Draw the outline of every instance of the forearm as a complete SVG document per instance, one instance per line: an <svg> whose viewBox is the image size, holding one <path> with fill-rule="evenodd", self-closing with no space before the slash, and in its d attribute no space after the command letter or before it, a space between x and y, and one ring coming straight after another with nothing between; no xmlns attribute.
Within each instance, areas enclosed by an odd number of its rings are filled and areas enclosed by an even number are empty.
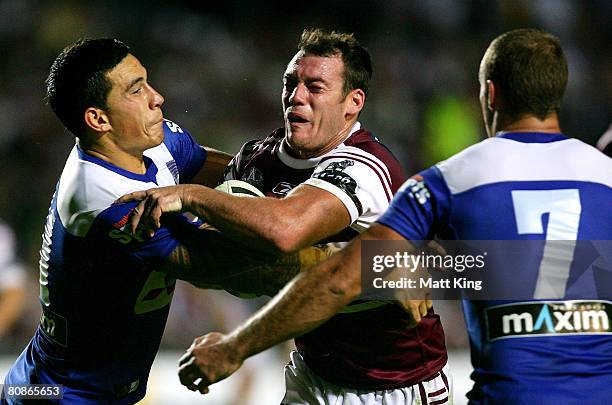
<svg viewBox="0 0 612 405"><path fill-rule="evenodd" d="M260 259L245 253L242 249L238 256L233 249L225 252L223 260L218 261L212 266L208 266L208 270L196 260L194 265L204 270L201 277L194 278L190 283L200 288L219 288L239 296L274 296L279 290L299 273L301 268L298 253L279 256L269 256L265 259ZM228 265L218 265L223 262Z"/></svg>
<svg viewBox="0 0 612 405"><path fill-rule="evenodd" d="M233 195L195 184L184 184L176 186L157 188L130 193L118 199L116 203L124 203L135 200L141 200L128 220L131 233L141 228L150 238L161 225L162 213L191 212L232 239L247 244L251 247L276 253L289 253L314 244L339 232L351 224L349 212L340 199L328 191L305 185L296 187L290 194L281 199L263 197L256 198Z"/></svg>
<svg viewBox="0 0 612 405"><path fill-rule="evenodd" d="M175 277L189 282L199 288L223 289L235 293L254 295L273 295L303 269L311 266L325 259L328 255L328 249L311 247L295 253L279 255L264 254L247 246L234 242L215 230L196 230L179 245L169 256L162 270Z"/></svg>
<svg viewBox="0 0 612 405"><path fill-rule="evenodd" d="M299 336L317 327L327 320L357 297L361 293L360 282L360 271L358 263L353 262L359 258L359 242L352 244L345 250L319 265L300 274L290 283L261 310L230 335L234 347L239 351L242 358L248 357L293 337Z"/></svg>
<svg viewBox="0 0 612 405"><path fill-rule="evenodd" d="M221 179L226 168L233 157L232 155L226 153L209 147L205 147L207 154L206 160L199 172L191 181L191 183L203 185L211 187L215 187Z"/></svg>
<svg viewBox="0 0 612 405"><path fill-rule="evenodd" d="M280 234L293 232L299 233L299 213L287 212L287 207L280 200L272 198L255 198L234 196L204 187L193 186L186 192L185 210L190 211L228 236L229 238L243 242L262 250L280 253L277 243Z"/></svg>
<svg viewBox="0 0 612 405"><path fill-rule="evenodd" d="M301 271L305 271L322 262L329 257L332 251L331 249L319 247L308 247L296 252L287 254L275 255L262 255L247 248L247 263L244 267L244 271L239 273L240 277L233 277L234 282L230 283L226 283L226 290L231 290L235 292L250 292L260 295L274 296L283 287L289 282Z"/></svg>

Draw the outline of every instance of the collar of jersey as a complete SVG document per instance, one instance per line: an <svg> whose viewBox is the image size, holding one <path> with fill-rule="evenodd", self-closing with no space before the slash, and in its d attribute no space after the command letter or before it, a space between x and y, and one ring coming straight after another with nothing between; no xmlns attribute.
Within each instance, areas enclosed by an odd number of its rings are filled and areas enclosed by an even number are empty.
<svg viewBox="0 0 612 405"><path fill-rule="evenodd" d="M560 133L554 133L532 132L498 132L495 137L500 138L508 139L516 141L523 143L548 143L570 139Z"/></svg>
<svg viewBox="0 0 612 405"><path fill-rule="evenodd" d="M318 165L322 158L333 152L335 148L331 151L323 155L311 158L305 159L299 159L292 156L287 152L286 147L286 142L284 138L276 152L278 157L281 161L285 165L294 169L310 169ZM361 128L361 123L357 121L352 127L345 139L341 142L347 141L346 140Z"/></svg>
<svg viewBox="0 0 612 405"><path fill-rule="evenodd" d="M143 155L143 159L147 168L146 174L140 174L134 173L119 167L94 156L90 155L85 152L77 145L77 150L79 158L86 161L96 164L123 176L134 180L157 183L156 177L158 169L154 163L149 157Z"/></svg>

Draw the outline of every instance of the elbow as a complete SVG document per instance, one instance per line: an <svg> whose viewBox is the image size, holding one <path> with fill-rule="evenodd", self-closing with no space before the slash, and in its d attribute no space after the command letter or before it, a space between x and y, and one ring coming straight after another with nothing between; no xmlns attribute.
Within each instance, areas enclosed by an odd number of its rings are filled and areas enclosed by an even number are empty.
<svg viewBox="0 0 612 405"><path fill-rule="evenodd" d="M282 254L288 254L296 252L302 248L300 241L293 235L287 232L279 232L271 237L271 243L273 248L277 253Z"/></svg>
<svg viewBox="0 0 612 405"><path fill-rule="evenodd" d="M302 230L294 224L290 224L282 222L278 222L273 228L268 239L276 252L282 254L288 254L296 252L306 246L305 242L302 237Z"/></svg>

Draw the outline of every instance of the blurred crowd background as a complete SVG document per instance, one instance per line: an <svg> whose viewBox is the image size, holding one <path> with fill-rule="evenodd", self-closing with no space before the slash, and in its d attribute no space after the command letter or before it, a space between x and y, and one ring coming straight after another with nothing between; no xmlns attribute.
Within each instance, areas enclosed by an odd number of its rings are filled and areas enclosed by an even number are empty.
<svg viewBox="0 0 612 405"><path fill-rule="evenodd" d="M0 0L0 218L13 229L16 255L10 259L25 277L13 276L11 289L23 278L23 312L11 328L0 329L0 352L13 357L23 348L35 328L39 314L37 265L43 225L55 184L74 140L45 104L45 80L51 62L64 46L81 37L115 37L124 41L147 68L150 82L165 98L164 115L190 131L200 143L235 154L245 141L266 136L271 130L282 125L280 98L284 68L295 52L298 38L303 28L316 27L352 32L373 54L374 78L361 122L393 150L409 175L485 137L478 102L477 71L483 52L494 37L508 29L537 26L559 36L569 61L570 78L561 117L564 133L594 145L610 124L612 101L612 3L608 0L434 0L414 1L404 0L362 1L356 0L291 2L278 0L260 1L76 1ZM176 293L162 348L184 350L194 337L211 329L227 330L243 319L263 301L245 303L221 293L202 292L181 284ZM443 303L439 305L446 325L447 343L450 348L466 348L466 339L457 303Z"/></svg>

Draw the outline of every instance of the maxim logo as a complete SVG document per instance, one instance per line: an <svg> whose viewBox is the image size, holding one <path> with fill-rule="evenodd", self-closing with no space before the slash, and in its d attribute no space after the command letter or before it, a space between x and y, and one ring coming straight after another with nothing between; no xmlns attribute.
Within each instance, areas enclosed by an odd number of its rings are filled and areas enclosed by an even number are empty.
<svg viewBox="0 0 612 405"><path fill-rule="evenodd" d="M493 340L510 337L524 337L538 335L609 333L610 333L610 318L612 314L612 303L607 301L567 301L541 302L520 303L490 307L485 309L485 317L488 340Z"/></svg>

